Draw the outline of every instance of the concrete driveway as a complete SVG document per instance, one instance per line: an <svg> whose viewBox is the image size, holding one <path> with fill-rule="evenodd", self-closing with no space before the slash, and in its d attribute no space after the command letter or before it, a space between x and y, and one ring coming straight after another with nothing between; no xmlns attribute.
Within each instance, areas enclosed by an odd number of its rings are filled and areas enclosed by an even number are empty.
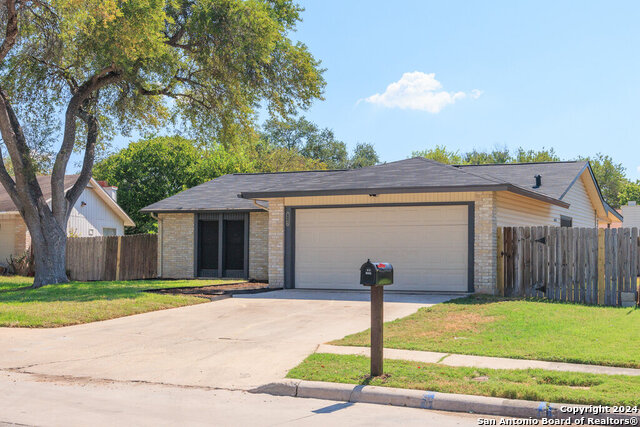
<svg viewBox="0 0 640 427"><path fill-rule="evenodd" d="M289 370L314 351L319 344L365 329L370 325L368 293L286 290L227 299L199 305L149 313L83 325L52 329L22 329L0 328L0 369L54 376L86 377L95 380L135 381L190 386L232 389L247 389L283 378ZM419 308L445 301L452 296L394 294L386 294L385 321L412 314Z"/></svg>

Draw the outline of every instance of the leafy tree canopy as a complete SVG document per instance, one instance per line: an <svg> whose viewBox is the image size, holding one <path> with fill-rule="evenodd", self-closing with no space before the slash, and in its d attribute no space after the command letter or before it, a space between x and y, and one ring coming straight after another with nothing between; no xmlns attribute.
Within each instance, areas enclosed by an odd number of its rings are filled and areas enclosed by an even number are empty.
<svg viewBox="0 0 640 427"><path fill-rule="evenodd" d="M618 207L626 204L630 201L635 201L640 203L640 180L636 180L635 182L628 181L624 183L618 195Z"/></svg>
<svg viewBox="0 0 640 427"><path fill-rule="evenodd" d="M457 151L450 151L444 146L436 145L435 148L431 148L419 151L412 151L412 157L422 157L434 160L444 164L463 164L463 156Z"/></svg>
<svg viewBox="0 0 640 427"><path fill-rule="evenodd" d="M355 148L352 156L350 162L350 168L360 168L374 165L380 163L379 157L373 145L369 143L358 143Z"/></svg>
<svg viewBox="0 0 640 427"><path fill-rule="evenodd" d="M549 149L542 148L541 150L526 150L521 147L517 149L513 156L506 147L500 148L496 148L491 151L472 150L461 154L459 151L450 151L444 146L436 145L435 148L412 152L412 157L423 157L431 159L447 164L480 164L526 162L560 161L553 148Z"/></svg>
<svg viewBox="0 0 640 427"><path fill-rule="evenodd" d="M345 143L337 139L331 129L327 128L322 129L304 117L296 119L283 120L271 119L263 125L262 138L266 143L273 146L295 151L305 157L316 160L325 164L331 169L341 169L368 166L378 163L379 159L372 144L358 144L351 158Z"/></svg>

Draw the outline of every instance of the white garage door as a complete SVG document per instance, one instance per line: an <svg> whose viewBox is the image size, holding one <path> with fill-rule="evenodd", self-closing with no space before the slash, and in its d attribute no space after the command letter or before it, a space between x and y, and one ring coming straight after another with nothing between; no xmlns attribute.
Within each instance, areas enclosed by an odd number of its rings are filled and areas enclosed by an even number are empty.
<svg viewBox="0 0 640 427"><path fill-rule="evenodd" d="M420 291L468 291L468 207L464 205L439 205L433 206L365 207L353 208L296 209L295 226L295 287L317 289L364 289L359 283L359 267L369 258L373 261L390 262L394 268L394 285L389 286L387 290Z"/></svg>
<svg viewBox="0 0 640 427"><path fill-rule="evenodd" d="M14 232L14 221L4 220L6 221L0 221L0 266L7 266L7 260L13 252L15 239Z"/></svg>

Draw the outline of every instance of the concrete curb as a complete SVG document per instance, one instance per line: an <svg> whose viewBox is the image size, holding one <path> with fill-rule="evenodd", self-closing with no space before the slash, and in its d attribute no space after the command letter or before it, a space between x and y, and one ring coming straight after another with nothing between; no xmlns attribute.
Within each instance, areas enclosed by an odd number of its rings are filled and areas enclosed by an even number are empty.
<svg viewBox="0 0 640 427"><path fill-rule="evenodd" d="M249 392L294 397L311 398L349 402L379 404L455 412L473 413L508 417L573 419L586 418L603 420L633 418L640 421L640 415L598 413L602 407L519 400L480 396L433 392L417 390L323 382L296 380L287 380L264 385L254 389Z"/></svg>

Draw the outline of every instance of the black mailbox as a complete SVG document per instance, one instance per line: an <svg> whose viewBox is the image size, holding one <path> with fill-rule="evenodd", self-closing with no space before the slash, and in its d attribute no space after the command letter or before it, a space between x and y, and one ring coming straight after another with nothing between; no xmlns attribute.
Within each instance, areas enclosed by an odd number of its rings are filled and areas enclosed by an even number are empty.
<svg viewBox="0 0 640 427"><path fill-rule="evenodd" d="M360 284L367 286L388 285L393 284L393 268L390 263L378 262L372 262L369 260L361 266L361 277Z"/></svg>

